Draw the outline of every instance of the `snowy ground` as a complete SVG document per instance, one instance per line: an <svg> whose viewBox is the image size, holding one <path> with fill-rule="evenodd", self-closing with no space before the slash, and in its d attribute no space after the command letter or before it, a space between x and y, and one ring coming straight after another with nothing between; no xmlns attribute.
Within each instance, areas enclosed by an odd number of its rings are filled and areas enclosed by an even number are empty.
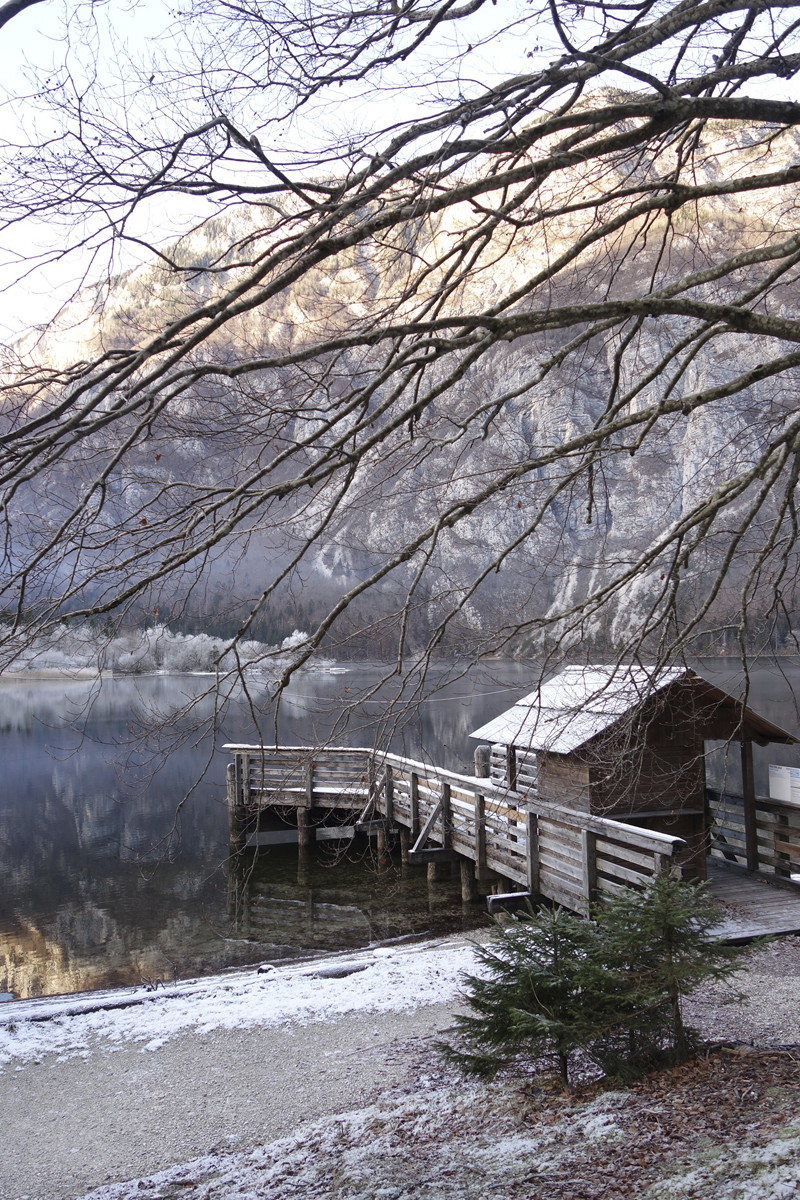
<svg viewBox="0 0 800 1200"><path fill-rule="evenodd" d="M644 1196L651 1200L777 1200L800 1192L800 1053L778 1049L750 1055L720 1053L711 1060L624 1091L565 1096L518 1079L488 1085L465 1082L444 1069L433 1048L459 1007L459 972L472 966L472 953L465 939L450 939L293 965L259 974L254 970L184 985L171 994L131 995L136 1005L30 1020L53 1012L54 1000L2 1007L0 1098L6 1144L0 1162L2 1200L59 1200L91 1194L92 1200L262 1198L269 1200L498 1200L509 1197L575 1200ZM765 1047L800 1039L800 939L790 937L754 954L740 984L751 1002L740 1007L729 988L700 997L688 1014L708 1037L752 1040Z"/></svg>
<svg viewBox="0 0 800 1200"><path fill-rule="evenodd" d="M130 1042L150 1053L162 1048L173 1037L189 1030L202 1035L218 1029L241 1030L256 1027L329 1021L353 1013L413 1011L421 1007L454 1003L458 997L460 972L473 966L473 951L464 939L447 939L398 949L387 948L336 956L301 965L255 968L187 983L151 993L136 988L128 992L19 1002L0 1008L0 1070L41 1059L43 1055L56 1054L62 1062L73 1056L86 1057ZM80 1008L104 1005L94 1011L80 1012Z"/></svg>
<svg viewBox="0 0 800 1200"><path fill-rule="evenodd" d="M796 1195L800 1182L800 1130L789 1125L766 1137L734 1138L722 1144L704 1136L687 1155L683 1146L668 1147L657 1167L631 1154L630 1123L652 1099L633 1097L630 1092L607 1092L542 1117L521 1103L510 1104L507 1091L478 1084L437 1085L424 1078L420 1085L373 1105L308 1125L292 1136L245 1154L205 1156L169 1172L92 1192L91 1200L137 1200L144 1195L155 1200L253 1200L256 1196L273 1200L413 1200L504 1200L517 1196L532 1200L632 1197L666 1200L700 1197L708 1200L779 1200Z"/></svg>

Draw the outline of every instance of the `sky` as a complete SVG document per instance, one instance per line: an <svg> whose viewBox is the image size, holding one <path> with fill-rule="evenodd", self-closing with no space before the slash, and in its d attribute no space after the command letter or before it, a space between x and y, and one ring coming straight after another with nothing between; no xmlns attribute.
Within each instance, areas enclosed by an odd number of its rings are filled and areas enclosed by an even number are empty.
<svg viewBox="0 0 800 1200"><path fill-rule="evenodd" d="M108 268L108 259L89 260L85 254L49 264L20 279L20 261L33 247L56 248L63 246L63 228L31 222L0 238L0 342L13 339L30 326L47 322L82 283L102 276ZM0 138L14 142L21 126L30 126L33 109L24 97L30 92L31 69L46 70L63 60L67 37L71 41L70 55L76 63L87 60L81 45L82 31L76 19L76 0L44 0L11 20L0 35ZM468 36L476 45L467 63L473 79L488 83L494 77L526 72L559 56L552 31L550 45L546 43L547 23L534 36L543 43L531 45L531 34L521 37L513 22L531 12L526 0L496 0L454 31L447 27L427 50L427 64L432 79L441 60L443 75L447 74L446 62L456 50L463 50ZM415 107L430 100L431 92L427 87L394 89L390 78L382 95L373 93L366 102L354 93L325 93L319 105L282 131L283 145L306 147L339 129L389 126L396 120L414 115ZM168 0L106 0L91 7L100 40L100 70L113 74L115 45L135 57L155 62L171 42L174 12ZM141 209L134 232L154 244L165 243L216 211L209 203L176 197ZM800 98L797 80L762 86L760 91L786 98ZM145 251L130 247L113 264L113 270L126 269L145 257ZM483 37L507 26L510 31L493 42L489 52L479 46Z"/></svg>
<svg viewBox="0 0 800 1200"><path fill-rule="evenodd" d="M20 258L33 247L61 247L64 233L57 227L30 222L25 229L15 228L11 234L0 234L0 342L11 340L29 327L45 323L84 281L103 277L107 259L92 262L82 255L47 265L20 279ZM73 61L83 60L75 0L44 0L13 19L3 30L0 40L0 138L15 141L21 126L30 126L32 107L24 98L30 92L33 69L46 71L63 60L68 27ZM449 27L431 42L426 54L430 76L456 52L465 50L467 36L475 45L469 64L473 80L483 82L532 69L529 41L520 39L512 29L486 52L480 46L482 38L530 14L526 0L497 0L457 27L455 35ZM388 79L383 94L372 94L369 99L337 90L282 131L283 145L306 148L345 128L388 127L429 105L432 91L424 86L398 91ZM114 72L114 44L150 63L164 53L175 17L168 0L105 0L92 8L101 45L100 68ZM165 244L215 212L217 206L176 197L140 211L136 233L155 244ZM144 252L131 247L113 264L115 271L128 268L144 258ZM557 46L537 46L536 59L556 57Z"/></svg>

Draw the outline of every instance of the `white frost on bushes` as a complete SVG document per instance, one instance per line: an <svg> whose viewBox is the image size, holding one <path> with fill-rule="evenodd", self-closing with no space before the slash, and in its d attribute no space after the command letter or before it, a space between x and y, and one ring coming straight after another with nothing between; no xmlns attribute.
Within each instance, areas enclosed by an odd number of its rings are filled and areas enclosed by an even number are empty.
<svg viewBox="0 0 800 1200"><path fill-rule="evenodd" d="M43 635L26 647L19 638L20 648L9 668L15 672L45 673L60 672L110 671L116 674L180 674L213 672L218 668L224 672L236 668L236 655L227 648L231 640L204 634L184 634L174 632L161 623L145 630L122 631L110 637L104 636L98 629L84 625L67 625ZM296 630L276 646L253 640L242 641L238 646L238 660L251 668L258 667L273 673L283 668L292 654L303 647L308 640L308 634ZM6 655L14 651L13 642L6 647Z"/></svg>

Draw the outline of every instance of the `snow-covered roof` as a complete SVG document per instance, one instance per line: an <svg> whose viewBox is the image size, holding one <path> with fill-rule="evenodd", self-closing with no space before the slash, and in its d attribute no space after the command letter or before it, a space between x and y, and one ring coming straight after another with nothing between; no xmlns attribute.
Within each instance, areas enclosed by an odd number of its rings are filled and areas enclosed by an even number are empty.
<svg viewBox="0 0 800 1200"><path fill-rule="evenodd" d="M469 736L485 741L562 754L570 753L614 724L645 699L679 681L697 686L710 701L739 705L738 701L692 671L679 667L658 672L642 667L612 667L569 667L474 732ZM796 741L792 736L746 707L743 715L766 739L788 742Z"/></svg>

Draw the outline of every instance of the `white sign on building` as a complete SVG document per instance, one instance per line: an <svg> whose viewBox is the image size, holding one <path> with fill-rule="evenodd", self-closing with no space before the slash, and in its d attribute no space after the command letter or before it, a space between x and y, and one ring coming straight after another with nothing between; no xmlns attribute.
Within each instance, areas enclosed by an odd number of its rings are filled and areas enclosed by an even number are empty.
<svg viewBox="0 0 800 1200"><path fill-rule="evenodd" d="M800 768L769 765L769 793L770 799L800 807Z"/></svg>

